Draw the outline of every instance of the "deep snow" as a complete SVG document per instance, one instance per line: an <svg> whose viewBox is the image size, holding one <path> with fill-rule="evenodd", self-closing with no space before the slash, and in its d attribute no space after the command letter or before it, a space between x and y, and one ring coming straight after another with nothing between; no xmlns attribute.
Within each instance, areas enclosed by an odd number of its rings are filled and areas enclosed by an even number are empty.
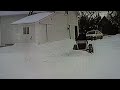
<svg viewBox="0 0 120 90"><path fill-rule="evenodd" d="M88 53L85 51L73 51L72 49L75 42L74 40L67 39L51 43L41 44L43 45L29 44L16 44L13 46L6 47L0 48L0 78L24 78L51 78L57 78L61 79L61 78L65 79L84 78L120 78L120 52L120 34L112 36L105 36L104 39L100 40L93 41L89 41L89 43L92 43L94 48L94 53L92 54Z"/></svg>

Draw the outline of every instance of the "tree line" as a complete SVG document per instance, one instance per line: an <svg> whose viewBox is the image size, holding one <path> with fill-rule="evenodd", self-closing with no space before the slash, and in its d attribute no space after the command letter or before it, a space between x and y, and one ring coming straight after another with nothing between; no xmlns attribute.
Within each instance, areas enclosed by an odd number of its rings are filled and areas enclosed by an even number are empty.
<svg viewBox="0 0 120 90"><path fill-rule="evenodd" d="M102 13L104 12L101 11L80 11L80 16L79 21L78 25L79 23L79 32L86 32L94 29L95 30L99 30L105 34L115 34L119 33L120 27L120 11L103 11L107 14L106 15L102 17L101 14Z"/></svg>

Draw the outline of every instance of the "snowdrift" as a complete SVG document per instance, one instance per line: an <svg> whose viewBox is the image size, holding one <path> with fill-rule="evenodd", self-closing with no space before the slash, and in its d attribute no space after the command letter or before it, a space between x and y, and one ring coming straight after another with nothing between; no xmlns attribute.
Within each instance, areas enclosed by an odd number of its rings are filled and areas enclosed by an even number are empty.
<svg viewBox="0 0 120 90"><path fill-rule="evenodd" d="M67 39L50 43L43 44L39 45L34 44L27 43L29 44L19 43L18 45L18 43L13 46L6 47L2 48L0 48L0 78L31 78L40 78L44 79L49 78L68 78L69 79L90 78L94 79L99 78L120 78L120 52L120 35L118 34L119 35L109 36L111 37L106 36L101 40L91 41L89 42L93 44L94 50L94 54L90 54L85 51L74 51L72 50L73 46L75 43L75 41L71 39Z"/></svg>

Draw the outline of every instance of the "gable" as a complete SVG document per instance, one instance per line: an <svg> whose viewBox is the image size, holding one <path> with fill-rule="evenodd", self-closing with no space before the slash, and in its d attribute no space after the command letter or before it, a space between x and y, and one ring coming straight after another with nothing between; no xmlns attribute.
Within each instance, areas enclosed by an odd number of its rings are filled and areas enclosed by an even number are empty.
<svg viewBox="0 0 120 90"><path fill-rule="evenodd" d="M21 24L30 23L34 23L39 21L47 17L52 14L54 13L47 12L43 12L45 13L40 13L29 16L26 17L17 21L16 21L11 24Z"/></svg>

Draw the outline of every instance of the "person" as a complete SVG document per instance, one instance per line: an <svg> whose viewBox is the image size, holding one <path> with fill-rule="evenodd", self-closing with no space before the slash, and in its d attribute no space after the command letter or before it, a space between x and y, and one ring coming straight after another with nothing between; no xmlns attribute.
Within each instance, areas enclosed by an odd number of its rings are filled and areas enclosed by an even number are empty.
<svg viewBox="0 0 120 90"><path fill-rule="evenodd" d="M86 35L83 31L82 33L80 33L77 39L76 40L76 41L81 40L88 40L86 39Z"/></svg>
<svg viewBox="0 0 120 90"><path fill-rule="evenodd" d="M86 35L83 31L82 34L81 32L76 40L76 44L77 43L79 49L85 49L87 44L88 44L88 42L86 38Z"/></svg>

